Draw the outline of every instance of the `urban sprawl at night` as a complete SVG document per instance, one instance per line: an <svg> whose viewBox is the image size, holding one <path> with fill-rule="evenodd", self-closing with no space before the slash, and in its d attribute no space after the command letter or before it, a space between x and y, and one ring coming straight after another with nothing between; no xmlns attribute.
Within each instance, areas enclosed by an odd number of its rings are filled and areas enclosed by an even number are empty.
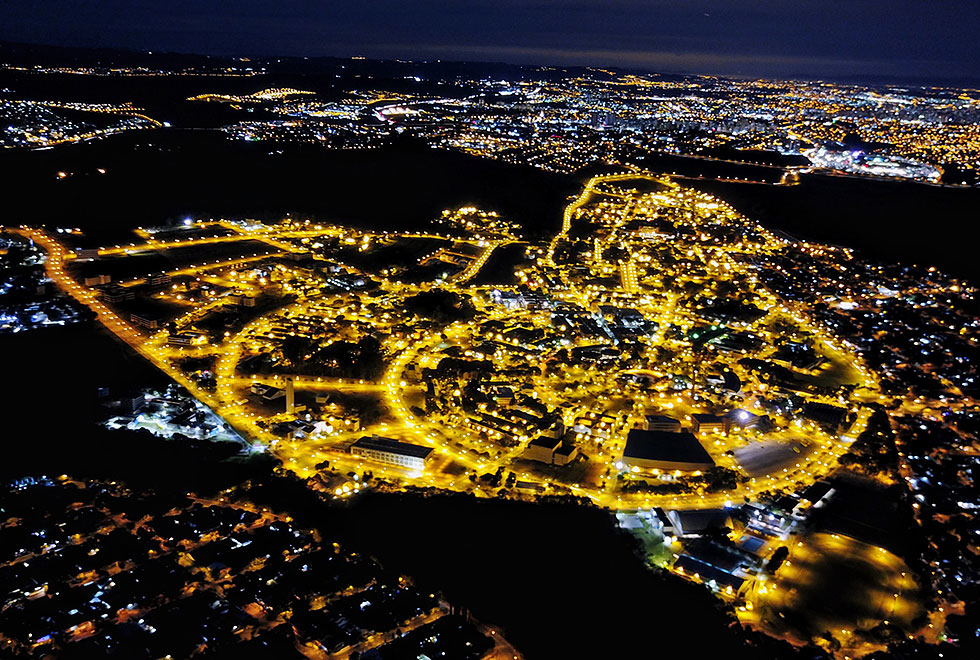
<svg viewBox="0 0 980 660"><path fill-rule="evenodd" d="M354 57L226 57L0 44L0 158L8 203L0 224L0 339L10 454L0 478L0 658L537 659L727 654L739 658L969 658L980 649L980 378L978 274L969 228L980 206L980 91L977 87L644 72L634 67L549 66Z"/></svg>

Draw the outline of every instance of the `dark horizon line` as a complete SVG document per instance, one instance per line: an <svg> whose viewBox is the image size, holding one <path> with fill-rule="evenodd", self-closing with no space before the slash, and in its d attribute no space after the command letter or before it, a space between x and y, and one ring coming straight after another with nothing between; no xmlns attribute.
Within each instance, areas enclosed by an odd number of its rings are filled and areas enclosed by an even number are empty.
<svg viewBox="0 0 980 660"><path fill-rule="evenodd" d="M238 60L258 60L262 61L281 60L309 61L324 60L346 60L416 64L432 64L515 67L525 69L536 69L545 68L559 70L587 69L610 70L621 73L730 80L758 80L770 82L795 82L818 83L824 82L869 86L882 85L894 87L945 88L980 92L980 77L968 76L963 77L943 76L928 78L917 76L902 77L891 74L841 74L817 77L810 74L768 75L696 73L661 70L657 71L641 69L633 66L586 64L552 64L473 59L375 57L352 55L305 55L222 53L209 53L174 50L142 50L119 46L81 46L34 42L13 41L0 38L0 48L33 48L94 53L100 52L155 57L175 56Z"/></svg>

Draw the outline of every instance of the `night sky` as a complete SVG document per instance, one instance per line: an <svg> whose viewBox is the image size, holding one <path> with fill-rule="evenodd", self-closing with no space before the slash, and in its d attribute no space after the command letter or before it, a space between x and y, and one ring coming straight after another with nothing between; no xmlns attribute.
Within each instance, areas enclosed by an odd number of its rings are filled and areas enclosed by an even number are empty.
<svg viewBox="0 0 980 660"><path fill-rule="evenodd" d="M143 50L245 55L359 55L382 58L465 60L567 65L619 65L650 71L757 76L844 77L877 76L914 79L980 79L980 21L977 0L278 0L155 0L3 0L0 4L0 39L70 46L107 46Z"/></svg>

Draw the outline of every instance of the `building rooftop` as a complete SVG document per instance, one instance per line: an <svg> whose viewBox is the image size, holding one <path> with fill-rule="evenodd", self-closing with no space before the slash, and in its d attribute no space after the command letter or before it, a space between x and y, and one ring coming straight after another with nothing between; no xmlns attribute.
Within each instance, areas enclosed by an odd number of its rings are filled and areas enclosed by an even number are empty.
<svg viewBox="0 0 980 660"><path fill-rule="evenodd" d="M352 448L355 447L393 453L425 459L434 450L430 447L425 447L403 442L389 438L378 436L364 436L353 443Z"/></svg>
<svg viewBox="0 0 980 660"><path fill-rule="evenodd" d="M560 438L553 438L545 436L540 436L535 438L528 443L528 447L539 447L553 450L560 444L561 440Z"/></svg>
<svg viewBox="0 0 980 660"><path fill-rule="evenodd" d="M666 514L677 528L685 534L698 534L716 528L727 527L732 523L729 513L723 509L693 509L691 510L672 510Z"/></svg>
<svg viewBox="0 0 980 660"><path fill-rule="evenodd" d="M812 503L816 503L829 493L832 488L831 484L825 481L818 481L813 484L804 490L801 495L801 499Z"/></svg>
<svg viewBox="0 0 980 660"><path fill-rule="evenodd" d="M688 463L703 463L714 466L714 461L692 433L686 432L649 431L634 429L629 432L623 454L625 458Z"/></svg>
<svg viewBox="0 0 980 660"><path fill-rule="evenodd" d="M730 586L736 591L741 587L744 582L743 578L738 577L688 555L681 555L674 564L675 568L679 568L689 575L697 574L704 582L713 581L718 585L723 587Z"/></svg>
<svg viewBox="0 0 980 660"><path fill-rule="evenodd" d="M574 445L570 444L559 446L555 453L564 456L568 456L572 454L576 449Z"/></svg>

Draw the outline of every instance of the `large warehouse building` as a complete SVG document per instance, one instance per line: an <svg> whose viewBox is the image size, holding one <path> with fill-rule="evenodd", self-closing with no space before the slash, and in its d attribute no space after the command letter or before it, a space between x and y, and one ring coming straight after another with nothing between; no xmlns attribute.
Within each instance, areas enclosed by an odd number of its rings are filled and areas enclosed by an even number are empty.
<svg viewBox="0 0 980 660"><path fill-rule="evenodd" d="M647 471L654 470L690 472L709 469L715 465L714 461L695 436L689 432L650 431L638 429L629 431L623 453L622 462L627 466Z"/></svg>

